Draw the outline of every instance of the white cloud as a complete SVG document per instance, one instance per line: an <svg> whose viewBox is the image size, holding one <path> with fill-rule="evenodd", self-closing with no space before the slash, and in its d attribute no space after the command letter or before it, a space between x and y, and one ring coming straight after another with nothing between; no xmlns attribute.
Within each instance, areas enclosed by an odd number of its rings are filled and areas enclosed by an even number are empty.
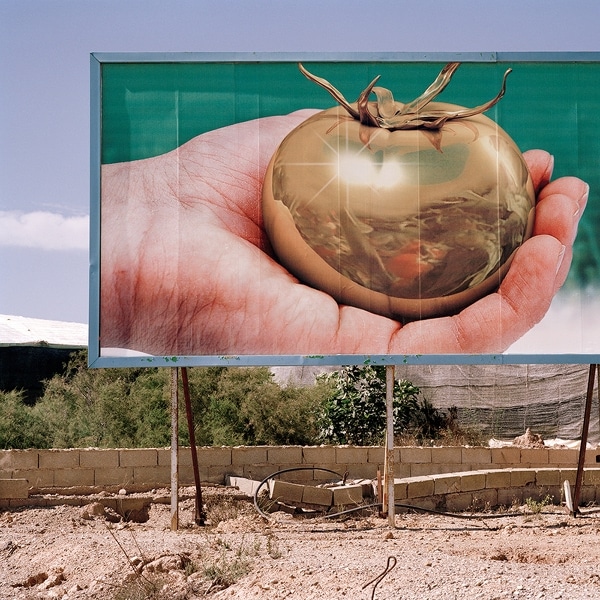
<svg viewBox="0 0 600 600"><path fill-rule="evenodd" d="M89 216L66 216L56 213L41 211L26 213L15 211L0 211L0 246L4 246L36 248L47 250L87 250L89 246Z"/></svg>

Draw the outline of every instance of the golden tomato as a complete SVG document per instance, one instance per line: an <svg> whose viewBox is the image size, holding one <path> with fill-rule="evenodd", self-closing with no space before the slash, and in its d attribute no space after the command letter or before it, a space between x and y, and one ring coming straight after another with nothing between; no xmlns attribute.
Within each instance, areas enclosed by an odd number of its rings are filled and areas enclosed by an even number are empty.
<svg viewBox="0 0 600 600"><path fill-rule="evenodd" d="M495 99L475 110L431 101L447 83L459 63L450 63L422 96L407 105L395 102L387 90L370 85L355 104L349 104L331 84L302 71L325 88L342 104L318 113L303 122L284 139L269 164L263 190L263 212L266 231L279 261L303 282L330 294L339 302L401 320L414 319L451 314L497 288L517 248L531 234L535 199L531 178L518 146L494 121L481 114L501 98L505 85ZM367 100L373 91L377 96L377 102Z"/></svg>

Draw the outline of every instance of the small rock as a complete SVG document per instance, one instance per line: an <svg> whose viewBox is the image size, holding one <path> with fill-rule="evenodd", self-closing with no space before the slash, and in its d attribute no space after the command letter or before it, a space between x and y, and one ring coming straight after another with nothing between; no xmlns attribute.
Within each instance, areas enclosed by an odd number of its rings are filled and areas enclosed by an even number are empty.
<svg viewBox="0 0 600 600"><path fill-rule="evenodd" d="M123 488L121 488L118 492L118 494L124 496L122 495L127 495L127 490Z"/></svg>
<svg viewBox="0 0 600 600"><path fill-rule="evenodd" d="M87 520L91 520L95 517L103 516L105 513L105 508L100 502L94 502L89 504L82 507L80 514L81 518Z"/></svg>
<svg viewBox="0 0 600 600"><path fill-rule="evenodd" d="M44 572L39 573L31 576L27 578L24 582L19 585L25 587L32 587L40 584L44 582L48 578L48 574Z"/></svg>
<svg viewBox="0 0 600 600"><path fill-rule="evenodd" d="M114 523L117 523L121 521L122 517L116 511L109 507L108 507L104 509L104 515L107 521Z"/></svg>
<svg viewBox="0 0 600 600"><path fill-rule="evenodd" d="M59 585L66 581L66 578L64 574L64 570L61 568L53 569L49 575L44 582L39 585L39 589L48 590L48 589Z"/></svg>
<svg viewBox="0 0 600 600"><path fill-rule="evenodd" d="M388 540L390 539L394 539L394 535L393 532L389 531L384 535L384 539Z"/></svg>

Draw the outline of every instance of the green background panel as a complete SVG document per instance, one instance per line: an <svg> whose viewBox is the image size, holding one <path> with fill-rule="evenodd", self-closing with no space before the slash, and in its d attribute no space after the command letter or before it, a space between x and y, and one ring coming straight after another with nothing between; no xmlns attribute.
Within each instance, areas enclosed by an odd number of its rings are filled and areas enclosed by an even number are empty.
<svg viewBox="0 0 600 600"><path fill-rule="evenodd" d="M101 159L103 163L121 162L149 157L169 151L201 133L235 123L265 116L284 114L302 108L326 108L335 104L327 92L304 77L294 62L177 62L135 63L103 63L101 73ZM543 148L555 156L555 176L576 175L591 184L590 200L580 227L567 287L583 287L600 283L600 246L598 240L600 229L600 171L598 163L600 152L600 62L520 62L463 63L439 99L464 106L476 106L489 100L498 92L504 71L512 67L504 99L486 114L499 123L522 149ZM378 85L391 89L397 101L406 102L419 95L434 79L444 64L440 62L306 62L305 66L313 73L328 80L352 102L376 75L382 75Z"/></svg>

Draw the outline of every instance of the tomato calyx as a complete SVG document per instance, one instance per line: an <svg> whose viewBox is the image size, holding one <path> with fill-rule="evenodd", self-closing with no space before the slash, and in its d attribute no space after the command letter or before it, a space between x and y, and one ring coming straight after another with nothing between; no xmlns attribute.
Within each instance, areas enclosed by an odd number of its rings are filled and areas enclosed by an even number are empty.
<svg viewBox="0 0 600 600"><path fill-rule="evenodd" d="M395 101L391 91L376 85L381 76L375 77L359 96L356 102L356 107L347 101L341 92L326 80L311 73L299 62L299 69L307 78L324 88L354 119L367 126L386 129L391 131L419 129L440 130L447 121L471 117L485 112L495 105L504 95L506 87L506 80L512 69L507 69L503 77L501 88L496 96L480 106L451 111L435 109L426 109L427 105L443 91L460 65L458 62L450 62L442 69L434 81L421 95L410 102L403 104ZM375 93L377 101L374 105L369 102L370 93ZM376 109L376 115L371 112L372 106Z"/></svg>

